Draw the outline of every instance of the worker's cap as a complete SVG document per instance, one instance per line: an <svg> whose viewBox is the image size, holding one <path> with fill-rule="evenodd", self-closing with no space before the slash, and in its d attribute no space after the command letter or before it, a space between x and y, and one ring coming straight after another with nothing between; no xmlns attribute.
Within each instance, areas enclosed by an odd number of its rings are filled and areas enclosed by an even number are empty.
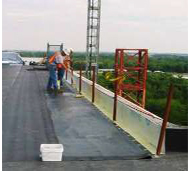
<svg viewBox="0 0 188 171"><path fill-rule="evenodd" d="M70 55L71 52L73 52L73 50L74 49L71 48L63 50L66 55Z"/></svg>
<svg viewBox="0 0 188 171"><path fill-rule="evenodd" d="M70 53L73 52L73 49L71 48L69 48Z"/></svg>

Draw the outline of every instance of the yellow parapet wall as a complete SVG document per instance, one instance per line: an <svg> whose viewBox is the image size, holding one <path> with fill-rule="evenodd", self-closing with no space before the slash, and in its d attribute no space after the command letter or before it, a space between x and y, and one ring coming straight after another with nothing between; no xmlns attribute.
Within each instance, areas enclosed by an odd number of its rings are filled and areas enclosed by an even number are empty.
<svg viewBox="0 0 188 171"><path fill-rule="evenodd" d="M156 152L160 131L161 129L162 119L148 111L142 108L123 98L118 96L117 107L117 117L115 123L120 127L127 132L133 137L148 150L153 154L156 154ZM113 121L113 113L114 97L114 93L97 84L96 83L95 90L95 100L94 105L102 111L109 119ZM92 99L92 82L89 80L83 77L82 80L82 93L87 99L91 101ZM78 74L74 72L73 76L73 80L75 88L79 91L79 76ZM71 83L71 74L72 73L68 72L68 82ZM163 142L163 147L161 153L165 154L165 147Z"/></svg>

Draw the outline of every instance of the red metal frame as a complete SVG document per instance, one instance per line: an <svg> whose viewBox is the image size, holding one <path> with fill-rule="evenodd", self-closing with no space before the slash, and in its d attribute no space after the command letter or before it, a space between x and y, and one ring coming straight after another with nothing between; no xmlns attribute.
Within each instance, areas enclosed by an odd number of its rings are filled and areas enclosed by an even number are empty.
<svg viewBox="0 0 188 171"><path fill-rule="evenodd" d="M66 72L65 75L66 73L65 78L67 81L68 77L68 70L64 71Z"/></svg>
<svg viewBox="0 0 188 171"><path fill-rule="evenodd" d="M82 64L80 67L80 71L79 84L79 94L81 94L82 88Z"/></svg>
<svg viewBox="0 0 188 171"><path fill-rule="evenodd" d="M115 85L115 94L117 94L131 101L144 108L145 108L146 90L147 71L148 59L148 50L146 49L116 49L115 58L115 77L117 78L121 78L125 77L125 80L121 81L122 82L118 81L121 79L116 80Z"/></svg>

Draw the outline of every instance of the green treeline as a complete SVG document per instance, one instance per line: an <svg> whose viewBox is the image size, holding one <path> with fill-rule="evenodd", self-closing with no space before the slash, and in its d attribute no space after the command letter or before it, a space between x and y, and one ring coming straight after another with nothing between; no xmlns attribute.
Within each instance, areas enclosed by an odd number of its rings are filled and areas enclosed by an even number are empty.
<svg viewBox="0 0 188 171"><path fill-rule="evenodd" d="M148 65L148 70L155 71L171 72L180 73L188 73L188 53L187 55L171 54L153 54L155 55L150 55ZM114 53L100 53L100 56L98 60L98 64L100 69L112 69L114 66ZM80 64L85 65L85 53L81 53L81 52L79 53L74 53L73 58L74 63L74 67L77 71L80 67Z"/></svg>
<svg viewBox="0 0 188 171"><path fill-rule="evenodd" d="M188 53L187 55L175 54L150 54L148 66L148 70L155 71L171 72L184 73L188 73ZM100 69L109 69L113 68L114 64L114 53L100 53L100 56L98 60L98 64ZM80 64L85 65L86 61L85 63L86 54L83 52L75 52L73 55L74 69L77 70L80 68ZM44 57L44 56L46 52L42 51L21 51L19 52L22 57Z"/></svg>
<svg viewBox="0 0 188 171"><path fill-rule="evenodd" d="M44 51L19 51L20 56L23 57L44 57L45 53Z"/></svg>
<svg viewBox="0 0 188 171"><path fill-rule="evenodd" d="M156 71L159 70L165 72L171 72L184 73L188 73L188 55L186 56L173 55L169 55L155 54L157 55L153 55L149 58L149 62L148 69L152 71Z"/></svg>
<svg viewBox="0 0 188 171"><path fill-rule="evenodd" d="M170 122L182 125L188 125L188 80L180 78L175 78L172 74L166 73L149 73L148 76L147 83L146 104L146 109L156 114L161 117L163 117L164 112L167 99L168 91L169 91L170 83L171 83L175 86L173 98L171 105Z"/></svg>

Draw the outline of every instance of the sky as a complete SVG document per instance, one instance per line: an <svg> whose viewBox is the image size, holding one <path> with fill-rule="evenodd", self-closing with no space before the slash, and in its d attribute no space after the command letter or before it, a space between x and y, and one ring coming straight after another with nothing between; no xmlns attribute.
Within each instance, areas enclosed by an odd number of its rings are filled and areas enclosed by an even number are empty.
<svg viewBox="0 0 188 171"><path fill-rule="evenodd" d="M100 52L114 52L116 48L145 48L149 49L149 52L166 53L188 53L188 0L116 0L101 0L101 19L100 42ZM86 51L86 36L87 14L87 0L2 0L2 49L33 50L46 50L47 42L51 44L58 44L63 43L66 48L72 48L76 51Z"/></svg>

